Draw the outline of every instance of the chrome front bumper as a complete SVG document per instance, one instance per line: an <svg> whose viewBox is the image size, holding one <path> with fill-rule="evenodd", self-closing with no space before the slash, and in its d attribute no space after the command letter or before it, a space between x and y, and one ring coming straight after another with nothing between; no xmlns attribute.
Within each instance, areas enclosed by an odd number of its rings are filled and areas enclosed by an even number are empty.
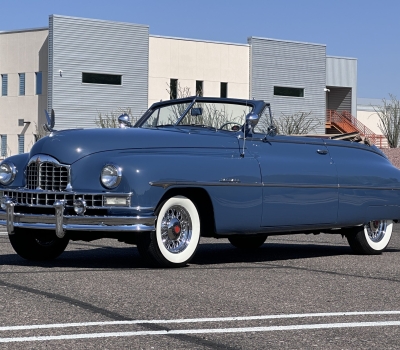
<svg viewBox="0 0 400 350"><path fill-rule="evenodd" d="M66 231L80 231L111 232L154 231L156 216L151 215L141 216L110 216L64 215L64 206L62 201L56 201L53 206L55 210L55 215L29 214L15 212L15 205L11 200L6 202L6 211L0 210L0 225L7 227L8 234L13 234L15 227L42 230L55 230L57 236L61 238L65 235Z"/></svg>

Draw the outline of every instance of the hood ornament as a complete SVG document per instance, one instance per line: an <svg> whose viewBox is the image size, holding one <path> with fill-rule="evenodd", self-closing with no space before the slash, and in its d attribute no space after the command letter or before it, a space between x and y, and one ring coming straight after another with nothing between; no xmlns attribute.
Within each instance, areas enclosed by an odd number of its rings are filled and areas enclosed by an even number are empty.
<svg viewBox="0 0 400 350"><path fill-rule="evenodd" d="M45 110L46 120L47 118L47 123L43 125L44 130L47 132L52 132L57 130L53 130L55 123L55 114L53 108L51 111L51 115L48 114L47 110Z"/></svg>

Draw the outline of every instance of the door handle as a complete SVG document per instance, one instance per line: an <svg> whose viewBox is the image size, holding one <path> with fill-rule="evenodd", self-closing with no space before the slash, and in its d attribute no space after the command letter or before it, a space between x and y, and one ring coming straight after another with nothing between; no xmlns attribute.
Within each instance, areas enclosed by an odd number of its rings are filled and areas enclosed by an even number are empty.
<svg viewBox="0 0 400 350"><path fill-rule="evenodd" d="M328 151L326 150L318 149L317 152L319 154L324 155L328 154Z"/></svg>

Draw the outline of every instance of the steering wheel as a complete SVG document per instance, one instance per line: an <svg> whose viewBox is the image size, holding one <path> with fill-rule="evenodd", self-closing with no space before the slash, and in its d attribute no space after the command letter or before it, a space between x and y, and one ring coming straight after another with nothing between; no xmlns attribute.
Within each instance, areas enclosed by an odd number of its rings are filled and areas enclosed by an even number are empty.
<svg viewBox="0 0 400 350"><path fill-rule="evenodd" d="M227 122L223 124L219 129L221 130L228 125L234 125L229 129L231 130L227 129L225 130L230 131L239 131L241 128L241 124L240 124L236 122Z"/></svg>

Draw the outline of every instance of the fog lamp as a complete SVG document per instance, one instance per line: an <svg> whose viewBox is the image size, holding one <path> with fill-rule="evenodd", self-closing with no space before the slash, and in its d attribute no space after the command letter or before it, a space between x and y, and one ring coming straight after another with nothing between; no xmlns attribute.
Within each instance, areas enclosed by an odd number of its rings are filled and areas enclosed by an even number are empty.
<svg viewBox="0 0 400 350"><path fill-rule="evenodd" d="M79 215L83 215L85 213L87 206L86 201L81 198L79 198L74 201L73 205L75 213Z"/></svg>
<svg viewBox="0 0 400 350"><path fill-rule="evenodd" d="M105 197L104 200L104 204L107 206L128 206L129 204L128 199L130 198L124 197Z"/></svg>

